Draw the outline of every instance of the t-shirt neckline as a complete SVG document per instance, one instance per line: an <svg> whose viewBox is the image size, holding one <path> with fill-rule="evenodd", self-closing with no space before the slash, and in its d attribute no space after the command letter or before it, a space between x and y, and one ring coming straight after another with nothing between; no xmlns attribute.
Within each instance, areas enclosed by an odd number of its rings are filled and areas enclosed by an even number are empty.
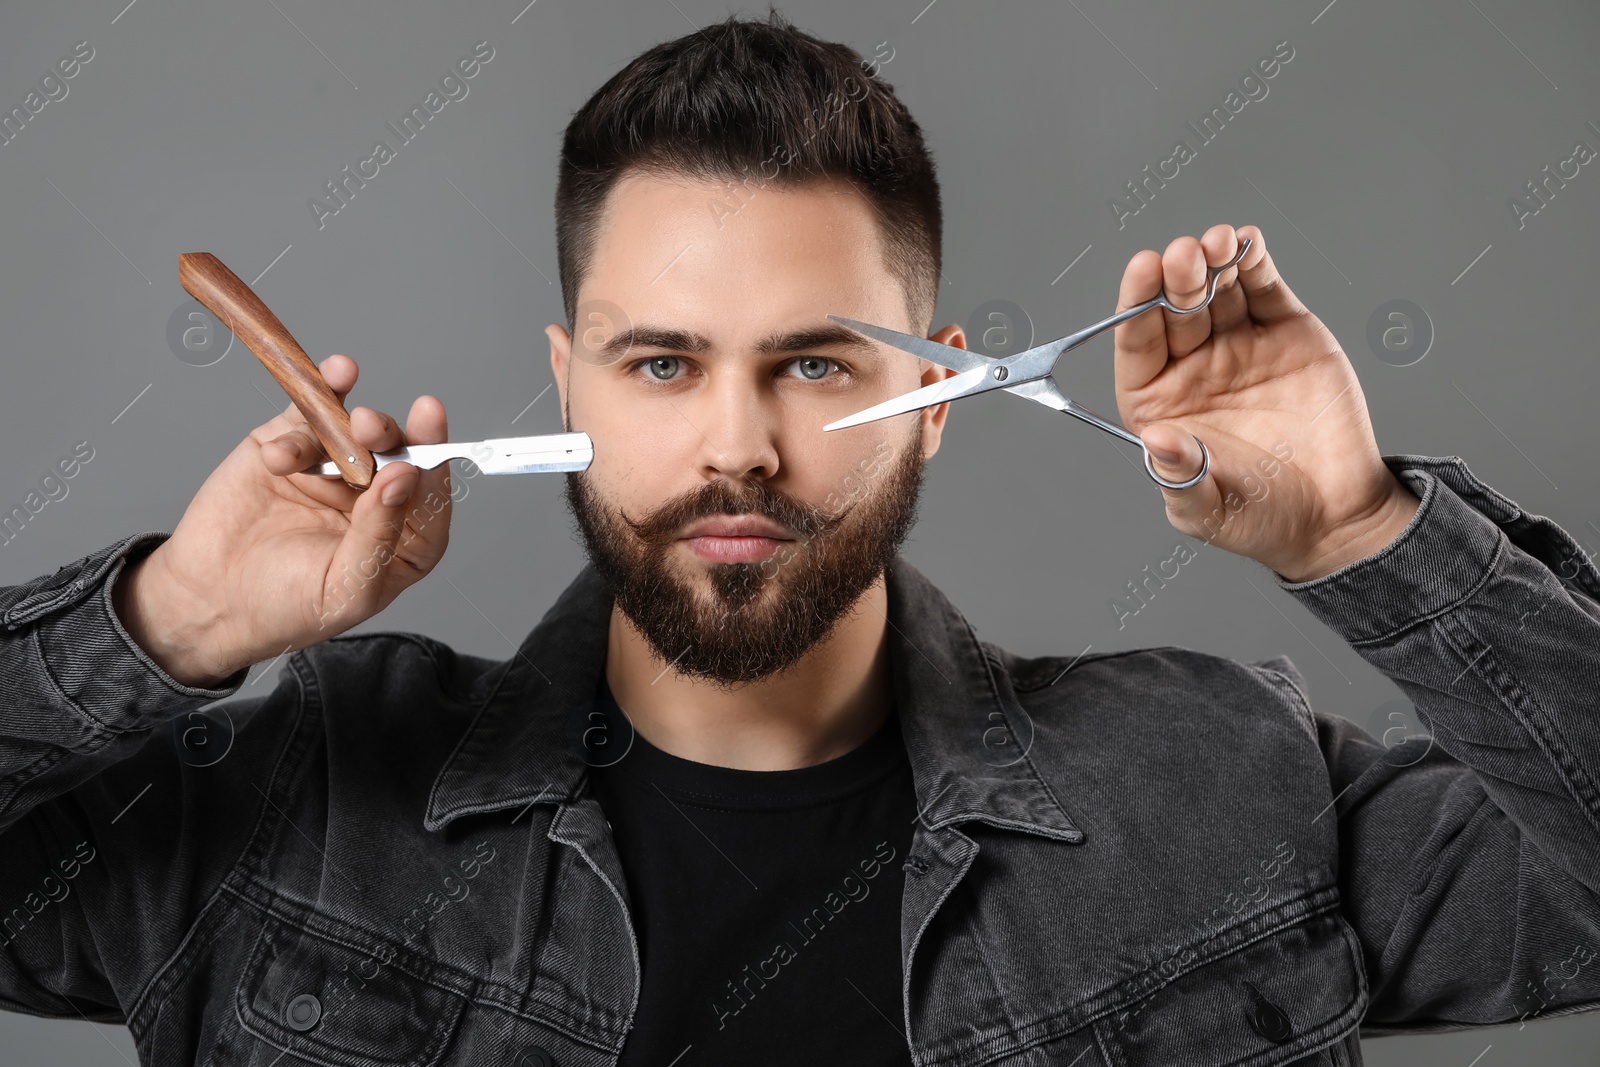
<svg viewBox="0 0 1600 1067"><path fill-rule="evenodd" d="M897 712L894 708L872 736L847 753L813 766L783 770L753 770L722 767L685 759L656 747L634 731L602 676L597 688L595 709L607 718L611 739L629 738L624 755L598 771L655 794L657 789L677 799L704 806L747 808L791 808L835 801L874 786L908 762Z"/></svg>

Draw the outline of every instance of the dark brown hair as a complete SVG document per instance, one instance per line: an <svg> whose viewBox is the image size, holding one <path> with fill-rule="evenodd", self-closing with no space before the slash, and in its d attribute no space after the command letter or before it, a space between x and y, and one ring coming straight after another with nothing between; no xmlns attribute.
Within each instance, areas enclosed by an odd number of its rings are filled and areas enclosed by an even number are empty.
<svg viewBox="0 0 1600 1067"><path fill-rule="evenodd" d="M903 287L912 327L925 331L932 318L940 273L942 221L938 181L920 128L872 63L847 45L823 41L796 29L771 7L765 22L730 18L644 51L613 76L575 114L564 133L555 206L559 271L569 329L575 326L579 285L591 264L598 225L611 188L626 172L665 173L735 183L734 193L765 186L794 187L821 176L848 179L875 208L886 251L886 267Z"/></svg>

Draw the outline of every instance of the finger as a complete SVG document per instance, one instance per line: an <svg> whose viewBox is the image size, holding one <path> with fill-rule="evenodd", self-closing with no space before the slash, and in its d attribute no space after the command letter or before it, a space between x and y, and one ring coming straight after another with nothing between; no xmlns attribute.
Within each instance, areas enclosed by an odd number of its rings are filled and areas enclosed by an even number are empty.
<svg viewBox="0 0 1600 1067"><path fill-rule="evenodd" d="M354 386L359 376L359 366L353 358L342 354L333 354L319 363L318 368L324 380L342 403Z"/></svg>
<svg viewBox="0 0 1600 1067"><path fill-rule="evenodd" d="M1247 301L1239 280L1238 267L1236 265L1218 275L1214 296L1208 308L1211 321L1211 333L1215 335L1237 327L1248 319ZM1220 224L1209 229L1201 239L1208 265L1213 266L1228 262L1237 254L1241 242L1234 228L1227 224Z"/></svg>
<svg viewBox="0 0 1600 1067"><path fill-rule="evenodd" d="M280 414L258 430L258 435L270 435L270 440L261 444L261 459L272 474L283 475L293 474L330 458L327 450L295 403L291 402ZM371 451L387 451L403 442L400 426L386 414L369 408L358 408L350 414L350 430L359 444ZM317 368L343 406L360 374L360 367L348 355L330 355Z"/></svg>
<svg viewBox="0 0 1600 1067"><path fill-rule="evenodd" d="M442 557L447 546L452 507L451 465L447 462L420 472L419 485L413 494L409 520L410 528L402 537L398 547L401 557L423 572L431 569ZM408 444L441 444L449 439L445 407L437 397L426 395L414 400L406 423L405 436Z"/></svg>
<svg viewBox="0 0 1600 1067"><path fill-rule="evenodd" d="M349 411L352 434L358 443L370 451L389 451L400 447L406 443L406 437L397 421L388 414L366 406L357 406Z"/></svg>
<svg viewBox="0 0 1600 1067"><path fill-rule="evenodd" d="M310 425L303 420L261 445L261 453L264 464L271 473L282 475L296 473L330 458L328 451ZM370 451L379 452L394 449L404 443L404 435L397 422L385 413L363 406L359 406L350 412L351 430L357 442Z"/></svg>
<svg viewBox="0 0 1600 1067"><path fill-rule="evenodd" d="M1206 251L1199 240L1189 236L1182 236L1171 241L1161 259L1166 299L1177 307L1190 308L1200 304L1205 296L1207 273ZM1168 351L1173 358L1183 358L1198 348L1211 335L1211 310L1208 306L1190 314L1178 314L1164 308L1158 313L1165 321Z"/></svg>
<svg viewBox="0 0 1600 1067"><path fill-rule="evenodd" d="M359 376L359 367L351 357L335 353L318 364L318 370L343 407ZM305 416L297 404L291 401L284 410L257 430L258 437L268 439L274 438L305 423Z"/></svg>
<svg viewBox="0 0 1600 1067"><path fill-rule="evenodd" d="M1191 432L1172 422L1160 422L1146 425L1139 435L1151 455L1156 471L1169 481L1182 481L1192 477L1198 472L1203 460L1200 448Z"/></svg>
<svg viewBox="0 0 1600 1067"><path fill-rule="evenodd" d="M1116 388L1121 392L1140 388L1162 371L1169 359L1166 326L1160 315L1146 311L1116 326L1114 330L1114 373ZM1147 249L1136 253L1130 260L1120 285L1117 312L1145 303L1158 294L1162 286L1162 256Z"/></svg>
<svg viewBox="0 0 1600 1067"><path fill-rule="evenodd" d="M1269 253L1260 229L1252 224L1239 228L1238 233L1241 238L1251 238L1254 242L1250 250L1238 266L1240 283L1246 296L1250 316L1255 322L1265 324L1291 317L1306 314L1307 310L1282 279Z"/></svg>
<svg viewBox="0 0 1600 1067"><path fill-rule="evenodd" d="M448 427L446 411L442 402L438 398L425 394L414 401L407 418L405 433L407 443L426 444L443 443L448 440Z"/></svg>
<svg viewBox="0 0 1600 1067"><path fill-rule="evenodd" d="M397 462L380 467L367 491L359 493L350 514L350 523L332 559L327 579L330 601L342 604L354 604L363 617L370 616L381 604L380 596L393 567L409 568L408 564L397 559L397 546L407 527L407 514L412 496L420 480L417 468L409 463Z"/></svg>
<svg viewBox="0 0 1600 1067"><path fill-rule="evenodd" d="M1199 472L1203 459L1200 446L1191 432L1172 422L1159 422L1145 426L1139 435L1150 452L1154 471L1169 481L1187 481ZM1169 520L1179 531L1209 540L1216 532L1202 524L1207 517L1213 515L1222 503L1222 494L1216 478L1216 440L1207 444L1212 454L1212 465L1205 478L1194 486L1179 491L1160 486L1165 499ZM1220 436L1220 431L1206 429L1208 436Z"/></svg>
<svg viewBox="0 0 1600 1067"><path fill-rule="evenodd" d="M261 445L260 454L263 463L271 474L283 476L303 471L330 458L320 441L306 423L301 424L282 433Z"/></svg>

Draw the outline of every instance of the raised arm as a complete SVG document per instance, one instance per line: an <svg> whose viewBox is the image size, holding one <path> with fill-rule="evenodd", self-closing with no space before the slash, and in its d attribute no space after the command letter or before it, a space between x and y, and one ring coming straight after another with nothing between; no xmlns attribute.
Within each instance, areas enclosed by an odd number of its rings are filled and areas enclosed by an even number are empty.
<svg viewBox="0 0 1600 1067"><path fill-rule="evenodd" d="M276 753L290 729L291 678L278 691L203 712L207 705L241 690L249 665L322 641L367 620L432 569L446 549L451 509L448 465L424 472L401 462L382 467L366 491L300 471L327 458L292 404L283 414L251 432L202 485L173 534L138 534L33 581L0 592L0 909L0 1008L71 1018L120 1019L129 1002L181 937L242 850ZM424 396L413 405L408 435L387 414L357 408L351 430L372 451L446 439L445 417L438 400ZM341 402L356 380L356 364L342 355L325 361L322 371Z"/></svg>
<svg viewBox="0 0 1600 1067"><path fill-rule="evenodd" d="M1373 738L1344 719L1319 714L1316 721L1335 799L1325 818L1338 820L1343 909L1362 942L1372 997L1363 1033L1387 1033L1513 1022L1600 1006L1600 624L1600 575L1575 541L1548 518L1529 514L1473 476L1460 460L1391 455L1385 461L1422 499L1417 515L1398 539L1377 553L1308 583L1278 583L1402 688L1433 738Z"/></svg>

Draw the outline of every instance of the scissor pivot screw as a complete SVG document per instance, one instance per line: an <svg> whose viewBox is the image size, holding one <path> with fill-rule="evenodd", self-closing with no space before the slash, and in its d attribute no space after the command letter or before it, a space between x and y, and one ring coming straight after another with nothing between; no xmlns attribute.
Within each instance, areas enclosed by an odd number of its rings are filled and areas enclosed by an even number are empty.
<svg viewBox="0 0 1600 1067"><path fill-rule="evenodd" d="M1008 368L1002 366L994 367L994 376L997 381L1005 381L1008 377Z"/></svg>

